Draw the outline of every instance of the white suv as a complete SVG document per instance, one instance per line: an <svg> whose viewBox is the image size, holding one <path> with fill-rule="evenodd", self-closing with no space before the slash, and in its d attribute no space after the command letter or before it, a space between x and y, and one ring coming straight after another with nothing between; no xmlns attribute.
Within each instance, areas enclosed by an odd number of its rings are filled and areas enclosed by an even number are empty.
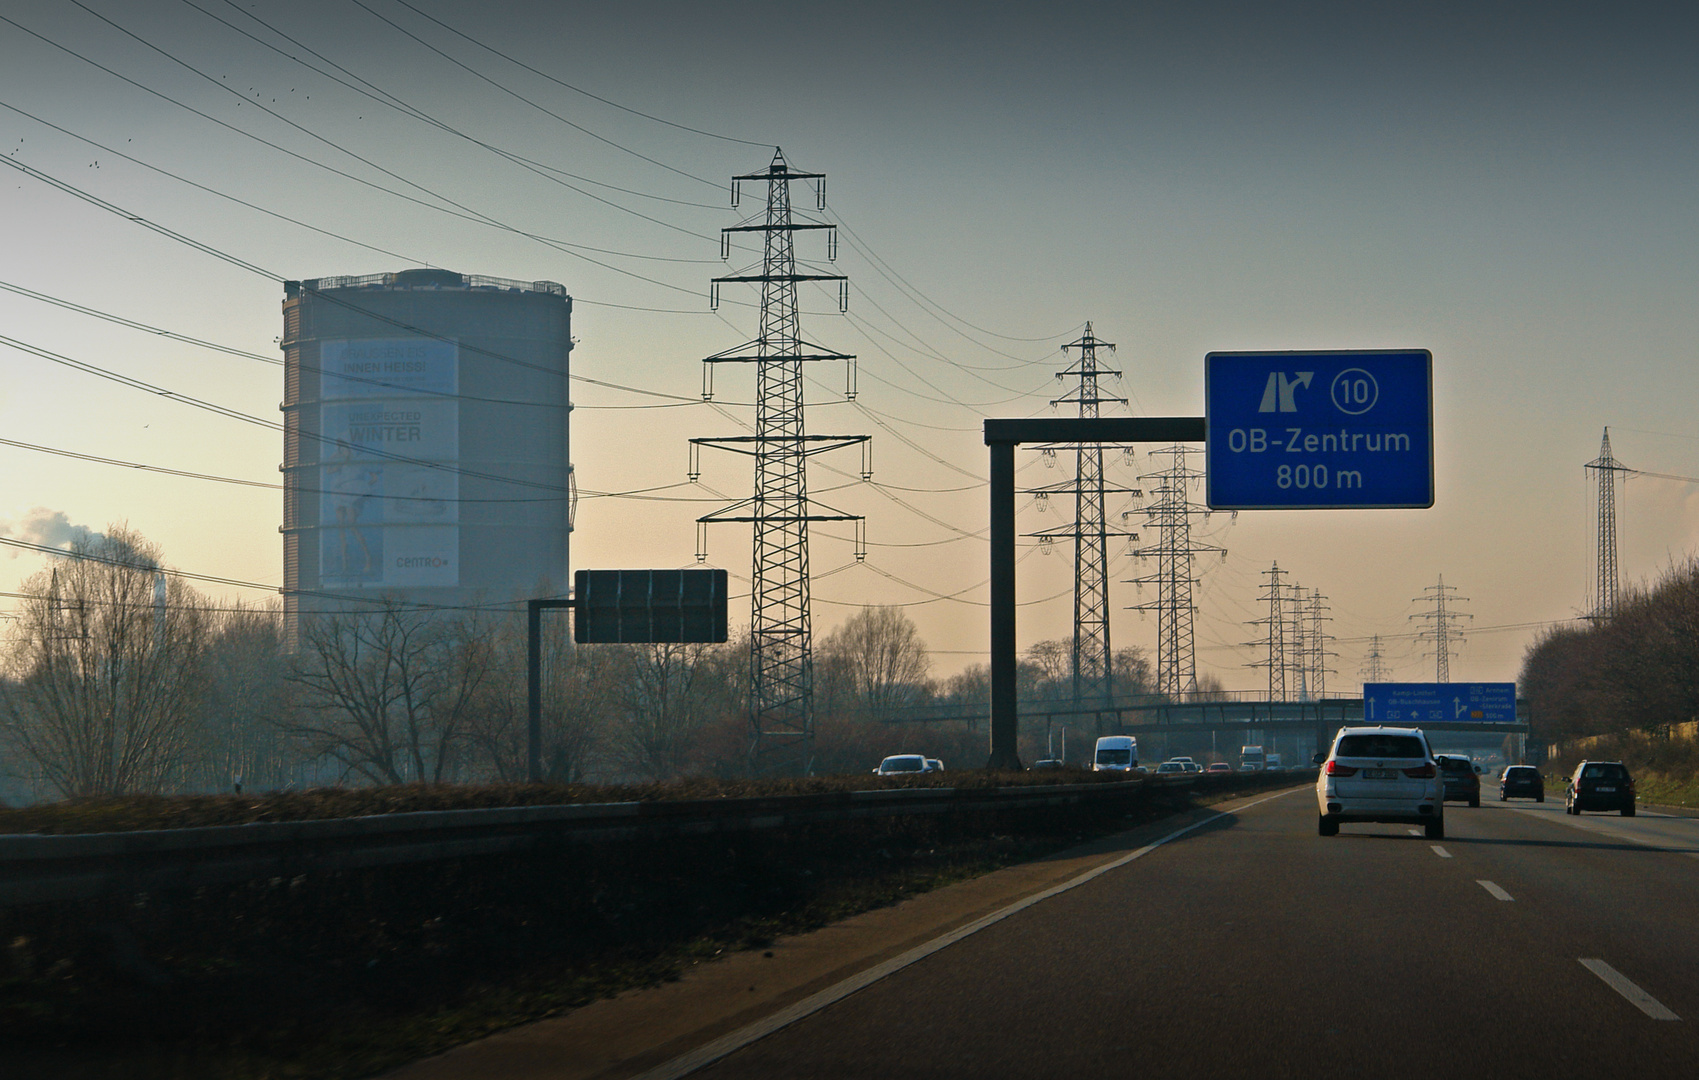
<svg viewBox="0 0 1699 1080"><path fill-rule="evenodd" d="M1318 831L1321 836L1336 836L1341 822L1393 822L1423 825L1428 839L1444 838L1443 810L1444 802L1443 780L1425 735L1419 728L1351 727L1340 729L1318 776L1316 791L1319 812Z"/></svg>

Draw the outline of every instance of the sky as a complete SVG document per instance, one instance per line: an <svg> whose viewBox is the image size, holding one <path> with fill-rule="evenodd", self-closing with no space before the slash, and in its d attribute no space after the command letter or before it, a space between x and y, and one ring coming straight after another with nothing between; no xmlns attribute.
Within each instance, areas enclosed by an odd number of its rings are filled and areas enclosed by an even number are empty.
<svg viewBox="0 0 1699 1080"><path fill-rule="evenodd" d="M1464 3L586 4L404 0L0 0L0 250L0 534L52 545L123 521L159 545L171 567L255 586L204 584L218 599L264 601L282 582L279 477L281 281L421 267L564 284L574 299L572 454L580 493L572 568L695 565L696 517L751 493L747 459L705 453L700 483L688 483L688 439L747 433L754 390L749 370L718 370L713 403L701 401L702 359L755 336L756 296L731 285L711 312L708 279L748 265L747 246L720 262L719 233L759 205L729 206L729 177L764 168L778 145L795 168L823 172L851 300L804 290L804 335L858 358L853 402L842 365L813 365L806 390L810 433L873 435L873 481L862 482L853 452L813 459L810 491L835 509L866 515L867 561L857 563L846 528L820 523L811 534L815 634L823 636L863 604L903 604L944 676L987 658L986 417L1065 415L1062 349L1091 321L1122 378L1104 385L1134 415L1201 415L1204 355L1223 350L1426 348L1434 355L1436 502L1431 510L1217 512L1193 526L1227 555L1199 561L1197 664L1232 689L1259 687L1260 598L1272 564L1327 599L1334 689L1354 689L1374 635L1399 679L1433 678L1419 616L1441 575L1472 624L1449 664L1453 680L1512 680L1537 634L1590 609L1597 498L1584 469L1608 425L1617 458L1640 471L1698 478L1699 174L1699 19L1681 5ZM1626 475L1618 498L1624 583L1652 581L1699 541L1699 481ZM1071 634L1072 555L1021 542L1021 646ZM1114 548L1111 644L1154 647L1155 618L1126 609L1154 597L1124 582L1147 568ZM707 557L748 589L749 527L715 525ZM1065 523L1072 510L1021 498L1022 533ZM16 593L45 557L0 555L0 591ZM1059 482L1070 465L1022 452L1019 484ZM1159 465L1109 454L1109 483L1130 488ZM819 237L799 236L799 257L826 266ZM191 408L185 394L242 416Z"/></svg>

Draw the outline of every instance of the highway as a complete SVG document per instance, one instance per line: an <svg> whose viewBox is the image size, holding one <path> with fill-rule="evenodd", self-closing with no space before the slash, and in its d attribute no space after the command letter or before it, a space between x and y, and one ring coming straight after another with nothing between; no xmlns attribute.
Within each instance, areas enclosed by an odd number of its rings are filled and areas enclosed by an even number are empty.
<svg viewBox="0 0 1699 1080"><path fill-rule="evenodd" d="M1079 886L1032 904L690 1074L701 1078L1122 1077L1132 1073L1189 1077L1376 1076L1693 1077L1699 1068L1699 820L1654 815L1566 817L1560 801L1499 803L1492 783L1480 808L1447 804L1447 839L1432 843L1402 825L1344 825L1338 838L1318 838L1314 798L1308 788L1269 798L1208 822ZM680 1075L665 1066L645 1075Z"/></svg>

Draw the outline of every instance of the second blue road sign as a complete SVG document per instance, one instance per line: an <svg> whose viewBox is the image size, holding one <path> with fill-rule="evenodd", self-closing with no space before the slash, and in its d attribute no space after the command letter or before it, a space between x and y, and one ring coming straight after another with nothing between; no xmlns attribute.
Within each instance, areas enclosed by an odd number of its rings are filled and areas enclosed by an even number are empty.
<svg viewBox="0 0 1699 1080"><path fill-rule="evenodd" d="M1428 508L1434 503L1431 353L1426 350L1300 352L1216 352L1206 356L1207 502L1211 509Z"/></svg>

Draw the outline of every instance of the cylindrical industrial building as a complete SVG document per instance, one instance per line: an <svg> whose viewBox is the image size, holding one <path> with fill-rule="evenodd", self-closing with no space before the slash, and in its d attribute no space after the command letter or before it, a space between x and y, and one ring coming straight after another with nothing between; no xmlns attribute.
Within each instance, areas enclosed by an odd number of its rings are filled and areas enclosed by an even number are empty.
<svg viewBox="0 0 1699 1080"><path fill-rule="evenodd" d="M441 270L409 270L391 274L286 282L284 303L284 597L292 635L301 613L351 608L389 595L408 603L451 606L504 602L567 587L573 506L569 440L570 299L561 284L476 277Z"/></svg>

